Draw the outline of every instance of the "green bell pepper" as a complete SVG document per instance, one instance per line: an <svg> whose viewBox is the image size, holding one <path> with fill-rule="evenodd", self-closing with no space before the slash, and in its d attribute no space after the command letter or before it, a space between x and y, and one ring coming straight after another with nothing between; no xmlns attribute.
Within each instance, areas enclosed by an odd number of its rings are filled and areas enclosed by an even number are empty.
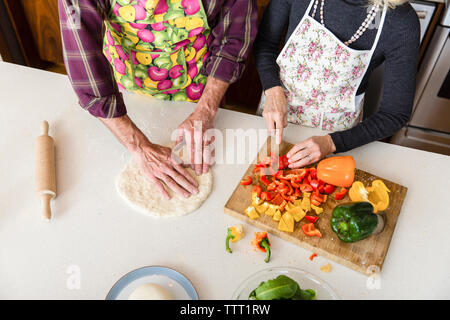
<svg viewBox="0 0 450 320"><path fill-rule="evenodd" d="M332 213L332 216L330 221L332 230L336 233L339 239L344 242L355 242L367 238L374 232L378 225L378 219L377 215L373 213L373 207L371 203L367 202L355 202L357 203L342 204L335 207Z"/></svg>

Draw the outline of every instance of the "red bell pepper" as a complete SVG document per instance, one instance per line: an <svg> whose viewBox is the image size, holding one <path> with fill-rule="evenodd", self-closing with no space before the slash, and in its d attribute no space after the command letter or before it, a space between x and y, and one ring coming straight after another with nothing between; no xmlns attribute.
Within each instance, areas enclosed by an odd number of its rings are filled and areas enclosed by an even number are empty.
<svg viewBox="0 0 450 320"><path fill-rule="evenodd" d="M267 192L262 192L261 195L261 199L267 201L268 201L272 200L273 196L271 193Z"/></svg>
<svg viewBox="0 0 450 320"><path fill-rule="evenodd" d="M287 201L286 200L282 200L284 201L279 205L279 209L281 212L284 211L287 204Z"/></svg>
<svg viewBox="0 0 450 320"><path fill-rule="evenodd" d="M316 192L315 190L311 196L311 200L315 199L316 200L320 203L321 203L325 202L325 198L324 195L320 194L318 190L316 190Z"/></svg>
<svg viewBox="0 0 450 320"><path fill-rule="evenodd" d="M268 192L269 191L273 191L277 189L278 185L277 186L276 182L274 182L270 183L267 187Z"/></svg>
<svg viewBox="0 0 450 320"><path fill-rule="evenodd" d="M305 219L312 223L315 223L318 219L318 217L316 217L307 215L306 214Z"/></svg>
<svg viewBox="0 0 450 320"><path fill-rule="evenodd" d="M335 200L342 200L344 198L348 191L348 189L342 187L339 192L338 191L335 195Z"/></svg>
<svg viewBox="0 0 450 320"><path fill-rule="evenodd" d="M267 186L271 184L269 183L271 183L265 175L261 175L263 176L260 176L260 180L263 184Z"/></svg>
<svg viewBox="0 0 450 320"><path fill-rule="evenodd" d="M318 256L316 255L318 254L314 253L309 257L309 260L313 261L314 258Z"/></svg>
<svg viewBox="0 0 450 320"><path fill-rule="evenodd" d="M262 190L261 186L257 185L254 185L252 189L252 193L256 193L258 198L259 197L260 197Z"/></svg>
<svg viewBox="0 0 450 320"><path fill-rule="evenodd" d="M284 200L281 195L277 193L270 202L275 205L281 205Z"/></svg>
<svg viewBox="0 0 450 320"><path fill-rule="evenodd" d="M330 194L334 192L335 188L333 185L329 184L325 184L324 188L324 192L327 194Z"/></svg>
<svg viewBox="0 0 450 320"><path fill-rule="evenodd" d="M311 187L315 190L317 190L319 186L319 181L316 179L314 179L310 181L310 183Z"/></svg>
<svg viewBox="0 0 450 320"><path fill-rule="evenodd" d="M299 188L295 188L294 196L298 198L299 198L303 195L302 194Z"/></svg>
<svg viewBox="0 0 450 320"><path fill-rule="evenodd" d="M311 179L317 179L317 169L315 168L310 168L309 173L311 177Z"/></svg>
<svg viewBox="0 0 450 320"><path fill-rule="evenodd" d="M317 229L315 227L313 223L309 223L307 224L303 224L301 228L305 235L309 236L310 237L316 236L320 238L322 237L322 236L321 232Z"/></svg>
<svg viewBox="0 0 450 320"><path fill-rule="evenodd" d="M248 176L243 180L241 180L240 184L243 185L250 185L252 182L252 178L249 176Z"/></svg>
<svg viewBox="0 0 450 320"><path fill-rule="evenodd" d="M303 192L312 192L314 190L311 186L311 185L304 183L300 185L300 190Z"/></svg>

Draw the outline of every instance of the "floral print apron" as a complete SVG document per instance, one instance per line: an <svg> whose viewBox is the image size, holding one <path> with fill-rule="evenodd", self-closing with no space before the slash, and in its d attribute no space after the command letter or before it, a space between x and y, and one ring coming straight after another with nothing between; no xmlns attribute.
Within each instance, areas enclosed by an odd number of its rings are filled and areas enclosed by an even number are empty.
<svg viewBox="0 0 450 320"><path fill-rule="evenodd" d="M198 101L202 94L207 77L199 73L209 54L207 49L211 39L211 34L206 15L201 0L111 0L111 10L105 23L106 29L103 44L103 52L112 66L117 83L119 88L151 96L163 100L186 101Z"/></svg>
<svg viewBox="0 0 450 320"><path fill-rule="evenodd" d="M278 57L277 62L280 68L280 76L288 103L288 113L287 120L292 123L319 128L323 130L334 131L344 130L353 127L362 119L363 95L355 96L363 77L366 72L379 39L384 23L386 12L386 7L384 8L375 41L371 50L356 50L347 46L341 41L328 29L309 15L314 0L312 0L302 19L288 40Z"/></svg>

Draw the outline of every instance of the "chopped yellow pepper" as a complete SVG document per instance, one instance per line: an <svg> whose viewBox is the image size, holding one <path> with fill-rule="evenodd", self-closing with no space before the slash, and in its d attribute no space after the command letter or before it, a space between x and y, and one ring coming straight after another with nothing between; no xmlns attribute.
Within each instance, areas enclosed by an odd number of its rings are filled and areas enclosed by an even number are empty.
<svg viewBox="0 0 450 320"><path fill-rule="evenodd" d="M277 208L273 216L273 220L278 221L280 221L281 217L281 211L278 209Z"/></svg>
<svg viewBox="0 0 450 320"><path fill-rule="evenodd" d="M311 208L315 211L317 215L321 214L323 212L323 208L316 206L311 204Z"/></svg>
<svg viewBox="0 0 450 320"><path fill-rule="evenodd" d="M289 212L293 217L296 223L303 219L306 214L304 210L300 207L295 207L293 208L288 210L287 212Z"/></svg>
<svg viewBox="0 0 450 320"><path fill-rule="evenodd" d="M256 206L256 209L259 214L262 214L266 212L269 207L269 203L268 202L264 202L260 205Z"/></svg>
<svg viewBox="0 0 450 320"><path fill-rule="evenodd" d="M294 230L294 219L292 215L288 212L285 212L281 217L281 218L278 225L278 230L283 231L289 232L293 232Z"/></svg>
<svg viewBox="0 0 450 320"><path fill-rule="evenodd" d="M255 207L251 206L249 206L249 207L245 209L245 213L251 218L249 219L255 219L259 218L259 215L256 210Z"/></svg>

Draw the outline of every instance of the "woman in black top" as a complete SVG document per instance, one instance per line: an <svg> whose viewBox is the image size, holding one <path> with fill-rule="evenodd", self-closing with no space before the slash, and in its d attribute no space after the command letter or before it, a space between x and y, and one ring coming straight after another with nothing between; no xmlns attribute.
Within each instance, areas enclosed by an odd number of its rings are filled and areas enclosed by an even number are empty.
<svg viewBox="0 0 450 320"><path fill-rule="evenodd" d="M417 15L407 0L281 0L272 0L266 9L260 25L255 45L256 64L265 94L262 104L269 133L278 128L277 141L281 141L282 129L290 122L310 125L334 132L328 135L312 137L297 144L288 154L291 168L302 167L333 153L343 152L392 135L406 124L410 117L415 91L416 68L420 39L420 27ZM385 70L382 101L377 112L360 122L362 114L355 105L361 103L372 71L383 62ZM281 39L286 34L284 50L280 53ZM345 61L348 54L351 64Z"/></svg>

